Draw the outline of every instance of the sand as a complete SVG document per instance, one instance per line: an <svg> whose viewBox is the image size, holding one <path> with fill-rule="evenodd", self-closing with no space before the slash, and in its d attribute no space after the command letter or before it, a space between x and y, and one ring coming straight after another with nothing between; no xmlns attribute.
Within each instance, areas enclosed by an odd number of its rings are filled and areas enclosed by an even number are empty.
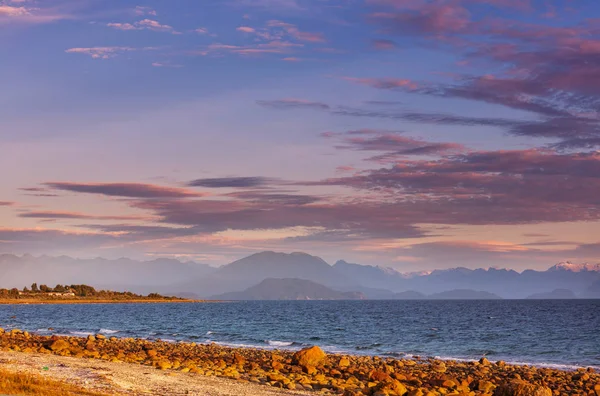
<svg viewBox="0 0 600 396"><path fill-rule="evenodd" d="M148 366L126 363L118 363L71 357L65 357L53 355L0 351L0 367L8 371L33 373L81 386L86 389L113 395L175 395L240 396L261 395L274 396L309 395L309 393L281 390L252 383L185 373L173 371L161 371Z"/></svg>

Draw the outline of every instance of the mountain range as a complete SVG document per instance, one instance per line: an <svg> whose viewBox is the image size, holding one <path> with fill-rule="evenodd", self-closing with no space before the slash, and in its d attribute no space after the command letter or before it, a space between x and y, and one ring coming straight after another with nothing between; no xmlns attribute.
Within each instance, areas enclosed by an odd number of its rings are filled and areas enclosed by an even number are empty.
<svg viewBox="0 0 600 396"><path fill-rule="evenodd" d="M568 262L559 263L544 271L528 270L521 272L508 269L475 269L459 268L411 273L403 273L391 268L350 263L340 260L331 266L321 258L304 253L280 253L268 251L254 254L218 268L193 262L182 262L170 259L157 259L151 261L93 259L77 259L66 257L0 255L0 287L10 288L27 286L34 282L41 284L89 284L95 287L144 293L153 292L190 296L207 297L228 293L245 291L269 279L298 279L314 282L338 292L359 292L371 299L417 298L421 295L430 295L459 290L475 290L492 294L504 298L521 298L563 290L562 296L572 295L578 298L600 298L600 264L576 264Z"/></svg>

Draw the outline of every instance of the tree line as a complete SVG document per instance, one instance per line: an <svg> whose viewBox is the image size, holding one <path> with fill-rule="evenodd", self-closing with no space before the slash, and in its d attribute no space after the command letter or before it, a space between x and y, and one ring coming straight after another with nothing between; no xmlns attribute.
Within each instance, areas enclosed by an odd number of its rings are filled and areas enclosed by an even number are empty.
<svg viewBox="0 0 600 396"><path fill-rule="evenodd" d="M81 298L130 299L165 299L169 298L156 293L152 293L147 296L140 295L130 292L121 292L106 290L97 290L93 287L85 284L75 285L63 285L59 284L53 287L50 287L44 284L39 285L34 283L29 287L25 287L21 290L16 288L8 289L0 289L0 298L38 298L51 297L50 293L72 293L77 297Z"/></svg>

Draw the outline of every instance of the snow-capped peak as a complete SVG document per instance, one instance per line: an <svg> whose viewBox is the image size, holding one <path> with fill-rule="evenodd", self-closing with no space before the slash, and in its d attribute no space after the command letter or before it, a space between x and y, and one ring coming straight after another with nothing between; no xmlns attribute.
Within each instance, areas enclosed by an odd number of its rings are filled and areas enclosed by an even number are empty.
<svg viewBox="0 0 600 396"><path fill-rule="evenodd" d="M550 270L563 270L573 272L583 272L587 271L600 272L600 263L596 264L590 263L582 263L578 264L567 261L565 262L561 262L550 268Z"/></svg>

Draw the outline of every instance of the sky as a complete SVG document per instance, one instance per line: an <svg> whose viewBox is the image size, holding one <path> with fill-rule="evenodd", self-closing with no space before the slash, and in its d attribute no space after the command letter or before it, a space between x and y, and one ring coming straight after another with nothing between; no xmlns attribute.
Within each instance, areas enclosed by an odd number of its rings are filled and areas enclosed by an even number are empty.
<svg viewBox="0 0 600 396"><path fill-rule="evenodd" d="M599 262L600 251L600 3L591 0L0 0L0 253L148 259L164 256L219 266L261 250L302 251L320 256L332 264L337 260L390 267L407 272L458 267L547 268L562 260Z"/></svg>

